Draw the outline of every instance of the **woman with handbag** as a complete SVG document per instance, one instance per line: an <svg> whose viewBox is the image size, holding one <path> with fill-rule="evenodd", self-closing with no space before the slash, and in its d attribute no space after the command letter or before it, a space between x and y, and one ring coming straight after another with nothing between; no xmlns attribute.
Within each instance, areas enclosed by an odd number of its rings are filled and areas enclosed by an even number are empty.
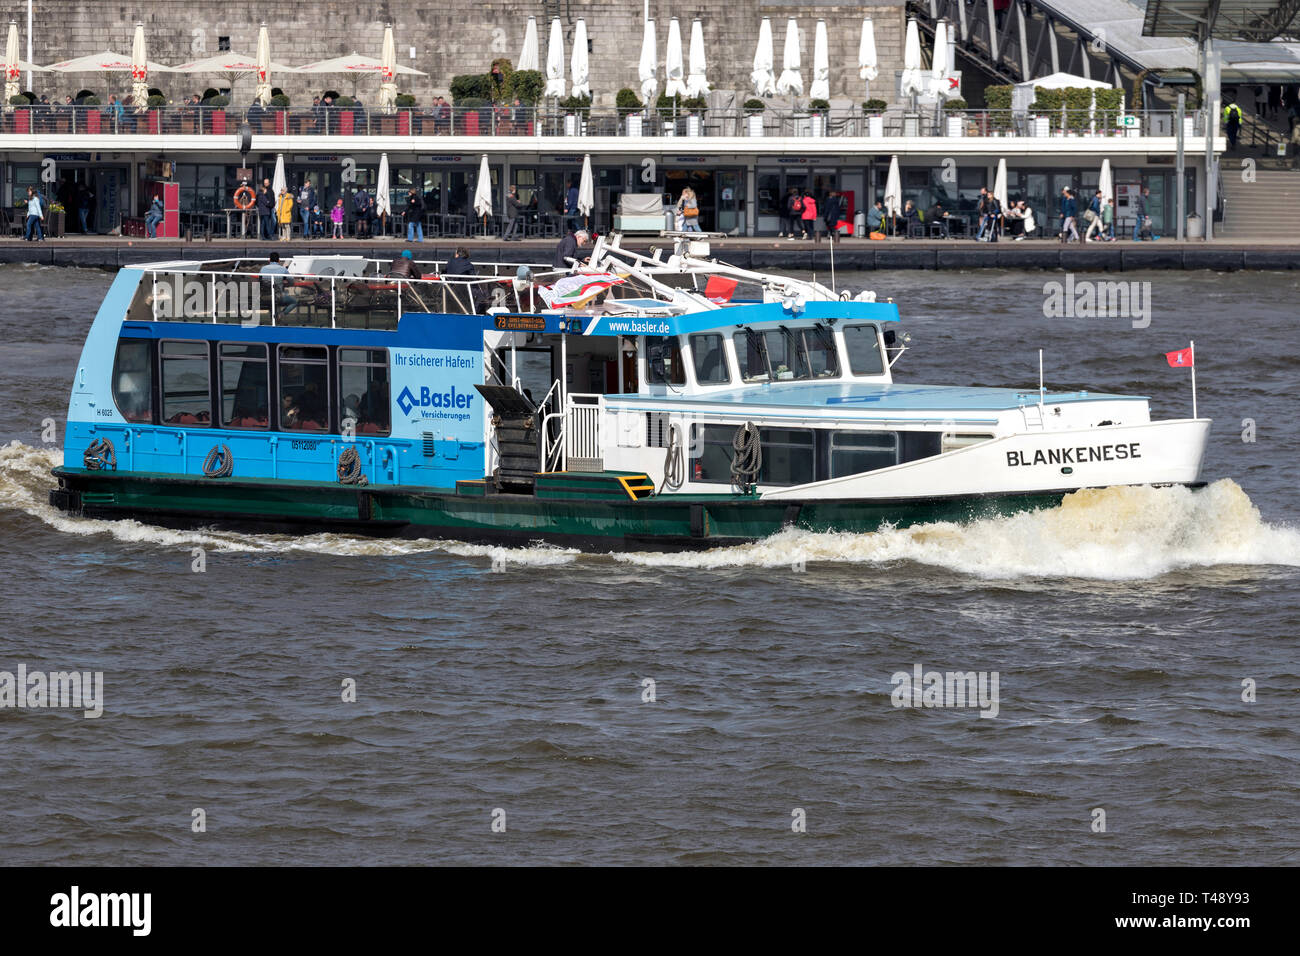
<svg viewBox="0 0 1300 956"><path fill-rule="evenodd" d="M678 204L678 212L682 219L682 231L702 232L699 222L699 206L697 196L691 187L687 186L682 191Z"/></svg>

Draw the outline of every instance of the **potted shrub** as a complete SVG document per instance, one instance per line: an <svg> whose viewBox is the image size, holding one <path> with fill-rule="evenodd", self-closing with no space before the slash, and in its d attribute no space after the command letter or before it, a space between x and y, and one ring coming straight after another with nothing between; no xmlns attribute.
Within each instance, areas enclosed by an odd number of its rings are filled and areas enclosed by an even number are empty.
<svg viewBox="0 0 1300 956"><path fill-rule="evenodd" d="M1013 87L1009 85L987 86L984 91L985 97L985 105L989 112L988 120L992 131L1001 135L1011 130L1013 126L1011 108Z"/></svg>
<svg viewBox="0 0 1300 956"><path fill-rule="evenodd" d="M272 111L275 134L284 135L287 131L287 111L290 105L290 98L282 93L277 93L270 98L268 109Z"/></svg>
<svg viewBox="0 0 1300 956"><path fill-rule="evenodd" d="M398 111L397 116L397 134L406 136L411 134L411 111L417 107L416 97L410 94L398 93L395 102Z"/></svg>
<svg viewBox="0 0 1300 956"><path fill-rule="evenodd" d="M883 100L874 98L863 102L863 108L867 121L867 135L873 137L883 137L883 116L888 104Z"/></svg>
<svg viewBox="0 0 1300 956"><path fill-rule="evenodd" d="M629 88L622 88L616 94L615 105L619 115L623 117L625 133L629 136L639 136L643 134L643 118L640 114L643 104L636 91Z"/></svg>
<svg viewBox="0 0 1300 956"><path fill-rule="evenodd" d="M340 111L338 117L338 132L342 135L353 135L355 130L355 114L351 108L356 104L351 96L340 96L335 101L335 105Z"/></svg>
<svg viewBox="0 0 1300 956"><path fill-rule="evenodd" d="M478 135L483 128L490 128L491 119L490 110L490 101L485 98L473 96L465 97L457 104L461 111L454 119L459 121L455 131L463 135Z"/></svg>
<svg viewBox="0 0 1300 956"><path fill-rule="evenodd" d="M569 95L560 101L560 106L565 115L564 135L569 136L581 135L590 111L592 100L591 96L579 96Z"/></svg>
<svg viewBox="0 0 1300 956"><path fill-rule="evenodd" d="M1062 91L1062 106L1065 112L1064 127L1067 132L1076 135L1091 132L1093 120L1093 90L1089 88L1067 88Z"/></svg>
<svg viewBox="0 0 1300 956"><path fill-rule="evenodd" d="M747 134L752 137L762 137L764 133L763 115L767 105L759 98L751 98L744 101L743 108L746 119Z"/></svg>
<svg viewBox="0 0 1300 956"><path fill-rule="evenodd" d="M1122 110L1124 94L1122 90L1114 89L1095 89L1096 120L1097 126L1108 135L1114 135L1119 128L1119 117Z"/></svg>
<svg viewBox="0 0 1300 956"><path fill-rule="evenodd" d="M57 237L63 235L65 230L66 209L62 203L55 201L50 204L49 211L43 226L44 231L47 237Z"/></svg>
<svg viewBox="0 0 1300 956"><path fill-rule="evenodd" d="M1063 98L1061 91L1035 87L1035 98L1030 107L1034 136L1049 136L1053 119L1062 125L1057 131L1058 135L1064 134Z"/></svg>
<svg viewBox="0 0 1300 956"><path fill-rule="evenodd" d="M811 114L810 135L820 137L826 135L826 127L827 115L831 107L827 100L818 98L810 100L808 107Z"/></svg>
<svg viewBox="0 0 1300 956"><path fill-rule="evenodd" d="M146 100L148 132L155 134L159 133L161 129L161 116L160 109L166 106L166 98L160 94L153 93Z"/></svg>
<svg viewBox="0 0 1300 956"><path fill-rule="evenodd" d="M30 100L22 94L16 94L10 98L9 104L13 107L13 132L17 134L26 134L30 132Z"/></svg>
<svg viewBox="0 0 1300 956"><path fill-rule="evenodd" d="M524 106L534 106L541 100L545 87L545 77L541 71L531 70L514 71L509 78L509 92L512 102L516 97Z"/></svg>
<svg viewBox="0 0 1300 956"><path fill-rule="evenodd" d="M82 132L97 134L101 132L101 115L98 108L101 104L97 96L91 95L83 98L79 105L84 108L76 112L81 119Z"/></svg>
<svg viewBox="0 0 1300 956"><path fill-rule="evenodd" d="M968 104L963 98L955 97L945 102L943 106L945 112L957 115L945 115L946 125L946 135L952 137L958 137L963 135L965 118L961 114L968 109Z"/></svg>
<svg viewBox="0 0 1300 956"><path fill-rule="evenodd" d="M226 110L230 102L228 97L218 94L203 98L200 105L204 112L201 121L206 128L201 127L201 131L216 134L223 134L227 132L227 115Z"/></svg>
<svg viewBox="0 0 1300 956"><path fill-rule="evenodd" d="M701 136L703 117L708 108L707 98L702 95L696 97L686 98L681 101L681 107L686 113L686 131L688 136Z"/></svg>

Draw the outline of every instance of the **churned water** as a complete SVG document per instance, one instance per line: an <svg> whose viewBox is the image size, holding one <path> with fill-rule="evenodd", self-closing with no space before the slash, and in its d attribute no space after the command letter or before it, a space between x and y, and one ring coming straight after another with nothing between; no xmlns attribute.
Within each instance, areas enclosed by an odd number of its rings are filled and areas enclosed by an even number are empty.
<svg viewBox="0 0 1300 956"><path fill-rule="evenodd" d="M1050 387L1147 393L1156 418L1190 414L1189 372L1168 368L1162 354L1196 340L1201 414L1215 418L1202 490L1133 488L1082 492L1051 512L855 535L782 534L751 545L696 554L581 555L561 548L500 549L443 542L176 532L137 523L69 519L46 504L60 450L42 443L45 419L61 421L82 338L111 276L88 270L1 266L0 560L5 628L0 633L0 670L103 672L102 717L66 709L0 709L0 863L828 863L1252 864L1300 862L1300 744L1295 727L1300 698L1300 508L1295 499L1300 343L1294 325L1300 282L1293 274L1130 273L1106 278L1150 283L1151 319L1045 317L1044 272L839 274L837 284L896 298L914 342L895 370L899 380L1035 387L1041 346ZM917 707L896 688L918 670L998 676L992 706ZM206 571L194 572L194 548L204 548Z"/></svg>

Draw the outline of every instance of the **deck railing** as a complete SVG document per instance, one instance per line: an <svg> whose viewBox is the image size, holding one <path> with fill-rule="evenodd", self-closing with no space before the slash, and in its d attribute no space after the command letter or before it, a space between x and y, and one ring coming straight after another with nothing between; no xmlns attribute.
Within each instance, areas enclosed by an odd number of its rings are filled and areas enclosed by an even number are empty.
<svg viewBox="0 0 1300 956"><path fill-rule="evenodd" d="M447 136L500 137L828 137L1173 136L1173 112L1063 111L1045 114L998 110L891 109L875 114L853 107L821 111L770 107L754 114L737 109L711 109L700 113L592 108L578 114L551 107L442 107L404 108L388 115L356 107L222 108L195 106L164 106L138 111L120 107L36 105L0 111L0 134L73 135L150 135L162 137L234 134L246 122L254 134L338 138L369 136L421 138ZM1189 135L1204 135L1204 113L1188 113Z"/></svg>
<svg viewBox="0 0 1300 956"><path fill-rule="evenodd" d="M483 265L484 276L443 275L441 262L417 262L426 278L410 279L385 274L389 261L368 259L359 274L315 273L260 273L261 261L240 267L249 260L236 260L229 269L188 270L171 268L150 268L128 312L128 320L302 327L355 328L395 330L404 313L486 314L492 308L531 313L544 304L536 294L536 283L548 281L559 273L545 265L532 266L529 281L516 282L514 264Z"/></svg>

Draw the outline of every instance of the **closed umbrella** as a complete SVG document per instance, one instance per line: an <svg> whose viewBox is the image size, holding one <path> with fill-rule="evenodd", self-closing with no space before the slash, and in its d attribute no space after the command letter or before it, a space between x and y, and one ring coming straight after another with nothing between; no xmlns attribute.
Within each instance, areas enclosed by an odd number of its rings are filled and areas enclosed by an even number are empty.
<svg viewBox="0 0 1300 956"><path fill-rule="evenodd" d="M687 95L687 88L684 81L684 69L682 43L678 18L672 17L670 23L666 50L665 67L666 79L665 94L670 97Z"/></svg>
<svg viewBox="0 0 1300 956"><path fill-rule="evenodd" d="M269 106L272 94L271 78L271 63L269 37L267 26L264 22L260 27L258 36L256 68L257 82L254 100L263 106Z"/></svg>
<svg viewBox="0 0 1300 956"><path fill-rule="evenodd" d="M651 19L646 19L638 71L642 98L647 104L653 101L657 88L657 49L655 33L655 21Z"/></svg>
<svg viewBox="0 0 1300 956"><path fill-rule="evenodd" d="M1098 189L1102 194L1102 201L1103 207L1111 201L1114 197L1114 191L1113 176L1110 163L1108 158L1103 159L1098 184Z"/></svg>
<svg viewBox="0 0 1300 956"><path fill-rule="evenodd" d="M1000 158L998 164L995 176L993 191L994 196L1004 210L1008 206L1007 187L1007 168L1005 158Z"/></svg>
<svg viewBox="0 0 1300 956"><path fill-rule="evenodd" d="M706 77L706 62L702 24L701 19L695 18L692 24L689 51L689 70L687 80L687 92L689 96L695 97L704 96L711 89Z"/></svg>
<svg viewBox="0 0 1300 956"><path fill-rule="evenodd" d="M763 17L760 25L759 36L754 58L751 79L756 96L771 96L775 94L774 55L774 46L770 18Z"/></svg>
<svg viewBox="0 0 1300 956"><path fill-rule="evenodd" d="M283 154L277 154L272 181L272 191L277 201L281 193L286 192L288 188Z"/></svg>
<svg viewBox="0 0 1300 956"><path fill-rule="evenodd" d="M385 28L381 49L381 80L379 100L380 111L388 114L395 113L397 108L397 87L395 82L396 64L395 44L392 26L388 24Z"/></svg>
<svg viewBox="0 0 1300 956"><path fill-rule="evenodd" d="M486 221L486 217L493 214L493 199L490 172L487 155L483 154L481 160L473 204L476 213Z"/></svg>
<svg viewBox="0 0 1300 956"><path fill-rule="evenodd" d="M813 76L809 91L810 98L828 100L830 96L829 75L829 59L827 30L825 20L819 19L816 26L814 47Z"/></svg>
<svg viewBox="0 0 1300 956"><path fill-rule="evenodd" d="M904 49L904 63L901 78L901 91L904 96L923 93L927 84L922 66L918 24L915 19L909 19L906 30Z"/></svg>
<svg viewBox="0 0 1300 956"><path fill-rule="evenodd" d="M870 83L876 79L879 74L877 54L875 45L873 21L869 18L863 18L858 60L860 79L864 81L864 95L869 96Z"/></svg>
<svg viewBox="0 0 1300 956"><path fill-rule="evenodd" d="M578 18L575 25L573 47L571 58L572 87L571 94L576 97L583 97L590 98L592 95L589 83L589 73L586 24L584 18Z"/></svg>
<svg viewBox="0 0 1300 956"><path fill-rule="evenodd" d="M932 67L931 92L940 99L947 99L948 75L950 69L948 58L947 25L945 20L940 20L935 26L934 43L931 65Z"/></svg>
<svg viewBox="0 0 1300 956"><path fill-rule="evenodd" d="M386 153L382 153L378 167L375 190L376 194L376 211L381 219L381 235L386 234L387 218L391 213L390 176L389 161Z"/></svg>
<svg viewBox="0 0 1300 956"><path fill-rule="evenodd" d="M783 70L776 84L776 91L783 95L801 95L803 91L803 82L800 70L801 62L800 58L798 26L794 18L788 19L783 52Z"/></svg>
<svg viewBox="0 0 1300 956"><path fill-rule="evenodd" d="M538 71L540 62L536 16L529 16L527 22L524 41L517 68L520 71Z"/></svg>
<svg viewBox="0 0 1300 956"><path fill-rule="evenodd" d="M18 39L18 29L16 21L10 20L6 44L4 65L5 77L3 107L7 110L11 99L19 94L21 68L18 57L19 44Z"/></svg>
<svg viewBox="0 0 1300 956"><path fill-rule="evenodd" d="M584 224L589 226L589 217L594 205L594 183L589 153L584 158L581 174L577 204L577 209L584 217Z"/></svg>
<svg viewBox="0 0 1300 956"><path fill-rule="evenodd" d="M560 21L557 16L551 20L546 68L546 81L545 95L549 97L563 97L565 93L564 62L563 51L563 35Z"/></svg>
<svg viewBox="0 0 1300 956"><path fill-rule="evenodd" d="M893 155L891 159L888 171L883 199L884 210L892 219L901 213L902 209L901 180L897 155Z"/></svg>
<svg viewBox="0 0 1300 956"><path fill-rule="evenodd" d="M132 102L138 112L146 109L149 95L148 90L148 67L143 23L136 23L132 47L132 63L131 68L132 82Z"/></svg>

